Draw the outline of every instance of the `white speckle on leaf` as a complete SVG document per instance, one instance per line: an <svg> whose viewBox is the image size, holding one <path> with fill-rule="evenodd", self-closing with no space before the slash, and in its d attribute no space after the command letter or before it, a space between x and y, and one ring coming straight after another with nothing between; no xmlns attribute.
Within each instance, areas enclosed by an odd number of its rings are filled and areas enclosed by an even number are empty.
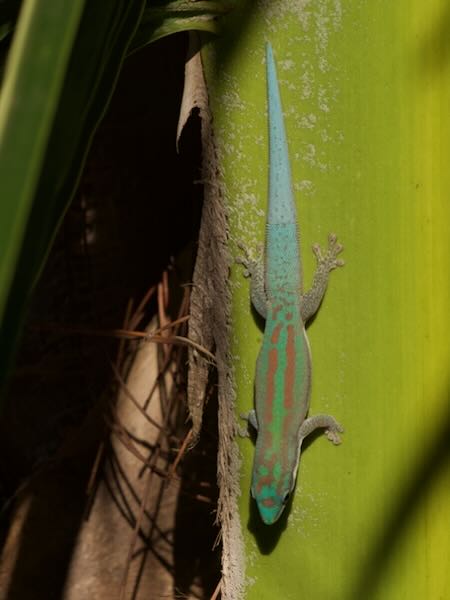
<svg viewBox="0 0 450 600"><path fill-rule="evenodd" d="M312 112L308 114L299 115L299 117L298 122L300 127L311 130L315 128L317 121L317 117Z"/></svg>
<svg viewBox="0 0 450 600"><path fill-rule="evenodd" d="M287 71L289 71L293 69L295 65L295 62L291 59L286 59L279 62L279 66L280 70Z"/></svg>
<svg viewBox="0 0 450 600"><path fill-rule="evenodd" d="M314 144L304 144L304 150L303 155L305 162L310 163L308 164L315 165L316 163L316 148Z"/></svg>
<svg viewBox="0 0 450 600"><path fill-rule="evenodd" d="M329 134L327 130L323 129L320 133L320 136L323 142L327 142L331 139Z"/></svg>
<svg viewBox="0 0 450 600"><path fill-rule="evenodd" d="M300 78L301 84L302 85L301 90L301 100L307 100L312 96L314 87L311 76L305 69Z"/></svg>
<svg viewBox="0 0 450 600"><path fill-rule="evenodd" d="M300 192L304 195L309 196L313 196L315 191L315 187L312 181L304 179L299 181L294 184L294 190L298 192Z"/></svg>
<svg viewBox="0 0 450 600"><path fill-rule="evenodd" d="M318 103L320 110L321 110L328 113L330 110L329 108L327 95L325 89L321 87L318 92Z"/></svg>

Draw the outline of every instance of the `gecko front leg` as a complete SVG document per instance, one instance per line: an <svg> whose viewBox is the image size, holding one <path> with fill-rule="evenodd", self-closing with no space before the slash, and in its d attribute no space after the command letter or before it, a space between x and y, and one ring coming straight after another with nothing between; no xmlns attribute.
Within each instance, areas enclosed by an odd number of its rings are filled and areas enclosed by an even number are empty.
<svg viewBox="0 0 450 600"><path fill-rule="evenodd" d="M235 259L236 263L243 265L245 269L244 272L244 277L251 278L250 286L251 288L251 302L255 309L262 318L266 320L267 310L267 299L264 282L264 266L263 259L256 260L252 257L244 244L240 243L237 246L244 252L244 256L240 256Z"/></svg>
<svg viewBox="0 0 450 600"><path fill-rule="evenodd" d="M343 246L337 242L337 236L334 234L329 234L328 239L328 249L324 254L321 248L318 244L314 244L312 249L317 261L317 265L311 288L306 293L301 296L301 314L303 322L306 323L317 311L321 303L326 290L329 278L329 273L336 268L344 266L344 260L337 258L339 254L343 250Z"/></svg>

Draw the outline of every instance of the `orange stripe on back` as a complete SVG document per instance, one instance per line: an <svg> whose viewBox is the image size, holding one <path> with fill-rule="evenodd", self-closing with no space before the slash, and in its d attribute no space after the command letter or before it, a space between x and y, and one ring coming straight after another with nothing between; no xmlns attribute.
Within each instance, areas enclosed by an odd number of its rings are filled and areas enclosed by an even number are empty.
<svg viewBox="0 0 450 600"><path fill-rule="evenodd" d="M295 346L295 331L293 325L287 325L287 332L286 355L285 387L284 392L284 405L287 410L292 409L294 401L295 368L296 363Z"/></svg>
<svg viewBox="0 0 450 600"><path fill-rule="evenodd" d="M266 397L265 408L264 421L265 427L272 422L273 415L272 412L274 398L275 388L275 378L277 369L278 361L278 350L274 348L268 351L268 367L267 382Z"/></svg>
<svg viewBox="0 0 450 600"><path fill-rule="evenodd" d="M282 324L280 323L278 324L277 324L272 334L271 339L272 344L276 345L278 342L282 327Z"/></svg>

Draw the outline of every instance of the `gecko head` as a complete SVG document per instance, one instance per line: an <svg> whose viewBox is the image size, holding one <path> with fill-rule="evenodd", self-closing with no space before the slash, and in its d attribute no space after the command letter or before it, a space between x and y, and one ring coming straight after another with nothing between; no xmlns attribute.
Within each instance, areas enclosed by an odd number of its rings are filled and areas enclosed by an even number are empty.
<svg viewBox="0 0 450 600"><path fill-rule="evenodd" d="M262 480L254 482L252 486L252 495L255 500L262 520L266 525L270 525L276 522L280 517L289 501L293 487L290 475L286 477L281 481L272 480L268 482L266 477Z"/></svg>

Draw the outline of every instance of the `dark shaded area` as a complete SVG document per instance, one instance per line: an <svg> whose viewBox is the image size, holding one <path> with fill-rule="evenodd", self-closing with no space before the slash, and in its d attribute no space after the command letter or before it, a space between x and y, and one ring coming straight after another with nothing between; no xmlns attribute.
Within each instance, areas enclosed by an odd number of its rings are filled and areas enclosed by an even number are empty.
<svg viewBox="0 0 450 600"><path fill-rule="evenodd" d="M30 598L24 591L32 580L36 599L63 598L64 581L86 504L85 489L99 440L105 432L101 397L112 379L110 362L117 351L117 339L69 334L66 328L80 327L87 330L121 328L130 298L138 302L150 287L159 281L171 259L183 250L182 260L173 266L186 284L190 279L198 234L202 187L194 182L200 179L200 148L199 122L192 119L182 137L180 154L175 149L176 126L183 87L187 35L170 36L127 58L110 107L95 137L77 194L62 223L45 268L37 286L27 320L25 332L0 419L0 506L6 506L0 514L0 532L5 536L8 530L8 511L14 505L11 499L21 482L40 471L49 484L49 492L31 503L8 596L11 600ZM30 570L31 559L36 559L36 550L48 542L52 549L47 553L41 548L42 559L37 572ZM195 536L202 546L203 531L209 541L211 528L196 531ZM58 475L53 477L47 466L57 457ZM197 548L191 542L189 551L193 559ZM215 482L215 473L201 474ZM211 576L218 582L217 568ZM57 562L43 557L58 556ZM208 456L215 468L215 456ZM67 490L67 497L56 489Z"/></svg>
<svg viewBox="0 0 450 600"><path fill-rule="evenodd" d="M450 5L447 3L442 12L435 21L431 29L419 49L419 59L421 63L422 70L427 72L431 69L434 75L439 77L443 76L443 72L450 59Z"/></svg>
<svg viewBox="0 0 450 600"><path fill-rule="evenodd" d="M5 404L0 425L0 444L17 435L16 427L28 428L26 450L16 440L14 455L26 473L42 452L38 447L43 443L48 444L49 429L58 430L54 418L61 422L61 413L84 413L108 382L110 375L109 359L117 344L116 340L68 335L64 332L42 330L41 326L49 322L62 328L74 325L88 328L108 329L122 326L128 299L139 300L150 286L156 282L172 256L195 238L199 218L201 187L193 183L198 177L200 146L191 127L188 152L178 155L175 150L175 134L183 81L185 36L172 36L127 59L110 108L95 138L77 195L64 220L33 298L24 339L12 379L9 401ZM49 419L42 418L43 431L38 431L33 406L44 416L49 402L48 412L57 414ZM85 397L80 406L80 394Z"/></svg>
<svg viewBox="0 0 450 600"><path fill-rule="evenodd" d="M261 554L266 555L271 553L275 548L280 538L287 526L288 517L291 510L294 492L279 519L271 525L266 525L262 520L255 501L249 492L249 511L250 517L247 525L248 529L254 536Z"/></svg>
<svg viewBox="0 0 450 600"><path fill-rule="evenodd" d="M183 479L180 498L177 509L174 546L175 570L175 593L181 597L189 594L193 584L202 587L205 598L210 598L220 578L221 545L216 546L220 530L215 522L217 501L219 492L216 481L218 442L218 425L217 421L218 405L216 372L212 370L208 386L209 394L203 417L202 432L197 444L186 456L182 464Z"/></svg>
<svg viewBox="0 0 450 600"><path fill-rule="evenodd" d="M13 600L38 599L55 599L62 598L66 579L84 510L86 499L86 483L92 464L88 454L80 454L62 462L56 470L50 469L30 487L31 497L31 505L21 532L21 537L15 540L20 545L7 598Z"/></svg>
<svg viewBox="0 0 450 600"><path fill-rule="evenodd" d="M408 528L422 508L433 488L448 467L450 459L450 412L447 408L442 415L439 428L435 433L433 442L423 455L423 459L404 486L396 501L390 517L386 520L378 538L368 550L367 559L359 570L353 590L348 596L348 600L355 600L376 598L379 594L378 588L388 568L407 532ZM447 407L450 407L450 390L443 391L447 401ZM430 398L430 405L435 404L436 400ZM448 523L443 523L443 527L448 527Z"/></svg>
<svg viewBox="0 0 450 600"><path fill-rule="evenodd" d="M6 58L7 53L12 37L12 33L15 27L22 2L22 0L0 0L0 80L3 75L3 68Z"/></svg>

